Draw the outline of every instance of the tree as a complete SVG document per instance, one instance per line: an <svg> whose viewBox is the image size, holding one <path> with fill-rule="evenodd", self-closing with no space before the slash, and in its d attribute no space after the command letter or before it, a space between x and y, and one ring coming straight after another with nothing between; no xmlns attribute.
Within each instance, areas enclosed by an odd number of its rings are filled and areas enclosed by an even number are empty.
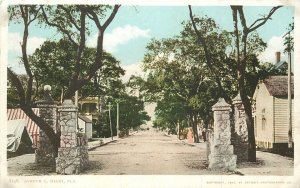
<svg viewBox="0 0 300 188"><path fill-rule="evenodd" d="M236 51L236 61L238 88L245 110L246 121L248 132L248 138L249 146L248 150L249 155L248 157L249 161L256 161L256 151L255 144L254 129L252 117L252 110L250 101L247 95L245 82L246 78L246 68L249 61L249 56L250 54L247 50L249 44L248 40L248 36L254 31L258 28L265 24L270 18L275 11L281 7L274 7L267 16L256 20L256 21L247 28L246 21L244 14L242 6L231 6L233 18L234 26L235 45ZM206 61L208 64L212 64L211 55L202 34L198 29L195 23L192 12L191 6L189 6L190 16L194 29L199 40L204 49L206 56ZM238 22L237 15L239 12L242 28L243 28L241 37L238 28ZM225 96L225 100L232 101ZM221 88L223 86L220 84L217 85ZM221 78L215 77L217 81ZM209 67L212 69L212 66ZM239 49L242 48L242 50Z"/></svg>
<svg viewBox="0 0 300 188"><path fill-rule="evenodd" d="M116 125L117 119L117 110L116 106L118 102L119 104L119 120L120 118L119 130L121 130L121 137L125 134L129 135L128 134L129 129L136 129L136 128L150 120L150 118L144 110L144 101L143 101L136 96L129 95L124 92L119 94L118 97L112 98L110 96L106 102L106 106L111 103L111 119L113 130L113 135L117 135L117 129ZM108 113L104 113L100 121L102 122L100 126L103 135L101 136L110 136L110 119L108 115Z"/></svg>
<svg viewBox="0 0 300 188"><path fill-rule="evenodd" d="M144 69L149 72L146 84L143 84L141 89L146 90L146 98L157 101L156 116L158 120L156 124L161 125L167 121L170 128L187 122L193 129L195 142L198 142L197 126L202 121L207 125L212 119L211 107L216 101L218 96L224 94L232 94L234 90L234 86L233 71L227 67L232 66L231 58L227 58L226 49L231 43L231 38L230 33L220 29L216 24L213 19L205 17L203 18L197 18L197 23L205 25L202 29L205 39L210 40L208 45L213 56L214 66L219 68L218 72L218 76L230 79L219 79L221 85L223 85L221 91L217 86L212 77L214 77L205 60L205 54L203 48L194 43L198 40L192 28L192 22L183 22L183 29L179 35L172 38L157 40L152 40L147 47L147 52L144 57ZM227 64L223 64L223 59L226 59ZM181 114L183 116L175 116Z"/></svg>
<svg viewBox="0 0 300 188"><path fill-rule="evenodd" d="M112 7L105 5L90 6L80 5L74 5L70 6L66 5L49 6L41 5L16 5L9 7L10 20L18 22L24 25L23 39L21 44L22 54L22 60L28 77L26 87L25 89L16 73L15 73L8 67L7 69L9 78L18 91L20 107L26 114L30 118L44 131L49 138L56 151L56 156L60 142L59 135L57 135L45 121L33 113L31 108L32 100L32 90L33 76L31 64L28 58L27 49L27 44L29 33L29 28L32 23L38 21L41 26L48 26L56 28L58 32L68 39L73 45L77 47L76 55L72 57L70 61L74 63L73 73L67 90L64 97L67 99L72 97L76 91L88 83L95 75L98 69L103 66L103 39L105 30L112 21L117 13L120 5L115 5L112 11L108 17L106 15L107 11ZM83 65L82 62L82 57L85 45L86 37L89 33L88 24L93 23L97 26L98 34L96 52L94 55L94 61L85 75L80 75L80 71ZM90 20L90 22L86 22L86 18ZM104 20L103 24L100 23Z"/></svg>
<svg viewBox="0 0 300 188"><path fill-rule="evenodd" d="M254 123L252 117L252 112L251 103L247 95L245 83L245 78L246 72L245 74L247 63L247 58L249 54L248 52L247 41L249 34L265 24L269 20L276 10L282 6L273 7L268 14L262 18L255 20L248 28L242 6L231 6L233 18L234 26L234 32L236 40L236 55L237 63L238 79L239 91L243 105L244 104L246 121L248 132L249 147L248 150L249 155L248 157L249 161L253 162L256 161L256 148L254 130ZM238 22L237 15L239 14L242 27L242 40L240 41L239 38L240 38L238 30ZM242 50L240 50L240 43L241 42L242 46Z"/></svg>
<svg viewBox="0 0 300 188"><path fill-rule="evenodd" d="M29 59L32 65L32 70L34 74L35 79L39 84L41 86L48 84L52 86L52 92L54 99L59 100L62 90L66 90L68 86L70 78L72 75L72 70L74 67L73 63L68 59L75 56L76 52L76 46L72 45L67 39L62 39L57 42L51 41L47 41L38 49L34 53ZM95 75L91 81L81 88L80 92L80 96L83 98L89 96L96 96L105 95L108 91L109 83L117 80L122 75L124 75L124 70L120 66L120 62L117 60L110 54L106 52L103 52L103 59L104 65L97 71ZM83 65L80 71L80 75L86 74L86 72L93 63L93 55L97 51L93 48L89 48L85 47L83 54L82 63Z"/></svg>

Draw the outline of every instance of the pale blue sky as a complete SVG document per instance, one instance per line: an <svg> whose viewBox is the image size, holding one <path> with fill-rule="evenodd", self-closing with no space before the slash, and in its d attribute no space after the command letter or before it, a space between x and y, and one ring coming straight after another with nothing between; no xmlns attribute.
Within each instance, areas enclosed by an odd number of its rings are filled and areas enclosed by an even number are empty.
<svg viewBox="0 0 300 188"><path fill-rule="evenodd" d="M142 61L146 46L151 38L160 38L171 37L178 34L182 30L181 22L189 19L188 6L122 6L112 23L108 28L105 34L108 38L105 42L107 47L115 57L120 60L123 66L135 64ZM283 7L278 10L267 23L258 30L258 32L265 42L269 42L270 48L262 55L270 61L276 49L282 52L281 37L287 30L289 24L294 16L294 11L293 7ZM229 6L214 6L210 7L204 6L193 6L193 13L200 16L206 15L213 18L222 29L232 31L233 29L231 10ZM36 27L30 28L30 36L34 44L31 51L46 39L50 38L54 39L56 35L54 30ZM247 21L248 26L256 19L261 17L261 15L267 14L272 7L244 7L245 14ZM21 35L22 29L22 25L9 24L9 40L17 42ZM17 52L19 47L12 44L9 48L9 65L15 66L15 70L22 68L14 64L16 57L21 54ZM92 40L93 36L97 33L95 29L87 43Z"/></svg>

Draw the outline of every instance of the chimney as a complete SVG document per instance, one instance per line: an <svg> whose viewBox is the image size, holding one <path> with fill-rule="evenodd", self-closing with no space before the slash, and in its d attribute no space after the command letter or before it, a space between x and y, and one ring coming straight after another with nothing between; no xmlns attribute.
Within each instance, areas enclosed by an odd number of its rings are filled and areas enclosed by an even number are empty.
<svg viewBox="0 0 300 188"><path fill-rule="evenodd" d="M280 62L281 59L280 58L281 52L275 52L275 63L276 65L279 61Z"/></svg>

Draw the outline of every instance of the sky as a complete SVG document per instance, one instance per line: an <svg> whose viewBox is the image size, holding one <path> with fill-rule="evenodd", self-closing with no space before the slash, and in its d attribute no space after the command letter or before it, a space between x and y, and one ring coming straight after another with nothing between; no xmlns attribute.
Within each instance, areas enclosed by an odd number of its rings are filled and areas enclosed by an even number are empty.
<svg viewBox="0 0 300 188"><path fill-rule="evenodd" d="M159 39L172 37L179 34L182 29L181 22L189 20L189 12L187 6L121 6L115 18L106 31L104 37L104 49L112 54L121 62L121 66L126 70L126 74L123 78L125 81L129 79L130 75L135 74L142 75L141 70L141 64L146 48L145 48L152 38ZM282 36L287 32L288 25L293 21L294 11L294 7L282 7L276 11L272 17L267 23L257 30L261 38L268 44L267 48L259 57L260 61L274 62L275 56L275 52L279 51L283 52L284 49ZM18 63L21 53L20 42L22 38L22 25L10 23L8 29L8 66L12 67L17 73L25 73L23 66ZM193 13L199 16L207 16L213 18L221 28L229 31L233 31L233 24L230 6L193 6ZM30 32L28 46L28 53L31 54L46 40L53 40L59 37L55 30L42 28L35 26L30 28ZM268 13L272 7L263 7L254 6L250 7L244 7L244 10L248 26L255 20ZM86 42L87 46L95 48L97 32L95 26ZM287 57L282 53L282 60L287 60Z"/></svg>

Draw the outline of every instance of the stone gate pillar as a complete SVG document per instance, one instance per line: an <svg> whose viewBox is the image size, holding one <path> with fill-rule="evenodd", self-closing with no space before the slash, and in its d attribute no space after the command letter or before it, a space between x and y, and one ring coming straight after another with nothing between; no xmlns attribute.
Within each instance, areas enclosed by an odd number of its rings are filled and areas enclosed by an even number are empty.
<svg viewBox="0 0 300 188"><path fill-rule="evenodd" d="M57 130L57 102L55 102L52 98L50 94L51 87L49 86L45 86L44 89L44 100L39 101L36 103L38 108L39 108L40 113L40 117L53 129L56 134ZM55 151L49 139L43 130L40 129L39 134L39 146L37 150L35 152L35 161L36 163L48 166L55 165Z"/></svg>
<svg viewBox="0 0 300 188"><path fill-rule="evenodd" d="M238 94L233 100L234 107L235 111L234 118L235 130L234 134L235 138L234 149L234 154L237 155L237 162L244 162L248 161L248 132L245 115L244 107L241 99L240 94Z"/></svg>
<svg viewBox="0 0 300 188"><path fill-rule="evenodd" d="M227 104L223 98L220 98L218 102L214 105L213 105L212 109L214 112L214 132L213 141L211 147L211 151L209 157L209 169L218 170L218 169L231 170L235 170L236 166L236 155L233 154L233 147L230 140L231 139L230 118L230 113L231 109L229 104Z"/></svg>
<svg viewBox="0 0 300 188"><path fill-rule="evenodd" d="M86 136L78 133L77 134L78 115L78 107L75 106L71 100L65 100L62 105L62 106L58 108L59 118L58 122L61 128L61 136L60 147L58 150L58 156L56 159L56 172L59 174L79 174L86 166L88 162L88 152L87 141Z"/></svg>

